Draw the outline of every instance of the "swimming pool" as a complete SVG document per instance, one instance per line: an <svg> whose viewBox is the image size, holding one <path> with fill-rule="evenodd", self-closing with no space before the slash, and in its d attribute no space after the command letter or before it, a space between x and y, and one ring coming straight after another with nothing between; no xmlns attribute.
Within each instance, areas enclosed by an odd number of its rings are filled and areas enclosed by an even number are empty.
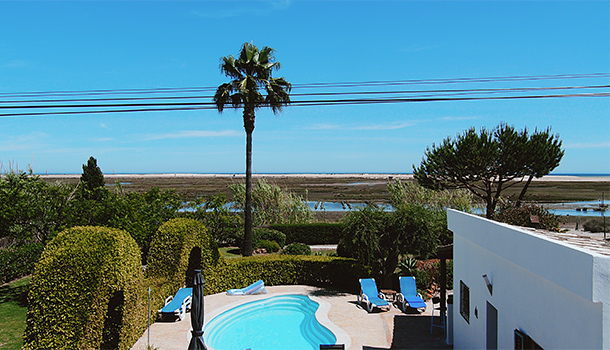
<svg viewBox="0 0 610 350"><path fill-rule="evenodd" d="M316 316L316 312L319 308L319 303L304 295L280 295L239 305L216 316L204 328L204 338L206 345L215 350L236 349L269 350L281 349L318 350L320 344L335 344L337 338L333 332L319 322Z"/></svg>

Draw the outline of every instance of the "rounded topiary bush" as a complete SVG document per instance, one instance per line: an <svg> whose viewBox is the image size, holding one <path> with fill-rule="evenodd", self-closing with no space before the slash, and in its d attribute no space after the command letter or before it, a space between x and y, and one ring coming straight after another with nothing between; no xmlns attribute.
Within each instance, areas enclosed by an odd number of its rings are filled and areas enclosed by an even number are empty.
<svg viewBox="0 0 610 350"><path fill-rule="evenodd" d="M610 232L610 221L606 222L606 226L604 229L604 221L600 219L591 219L586 222L582 226L585 231L588 231L592 233L601 232Z"/></svg>
<svg viewBox="0 0 610 350"><path fill-rule="evenodd" d="M135 241L127 232L116 229L100 227L73 227L62 232L47 245L34 272L28 297L29 306L28 310L24 349L59 348L85 349L118 348L129 348L137 339L146 322L142 289L142 273L140 251Z"/></svg>
<svg viewBox="0 0 610 350"><path fill-rule="evenodd" d="M282 254L289 255L311 255L311 249L308 245L301 243L291 243L282 250Z"/></svg>
<svg viewBox="0 0 610 350"><path fill-rule="evenodd" d="M160 226L151 243L147 263L147 278L154 280L161 285L166 285L161 294L172 294L185 284L192 284L192 276L195 269L201 269L205 279L222 260L217 245L203 224L192 219L178 218L169 221Z"/></svg>
<svg viewBox="0 0 610 350"><path fill-rule="evenodd" d="M277 242L280 247L284 247L286 240L286 235L279 231L271 229L265 228L255 228L253 235L253 240L257 243L264 240Z"/></svg>
<svg viewBox="0 0 610 350"><path fill-rule="evenodd" d="M280 246L279 245L276 241L263 240L258 243L257 247L259 248L263 248L265 249L267 253L274 253L280 250Z"/></svg>

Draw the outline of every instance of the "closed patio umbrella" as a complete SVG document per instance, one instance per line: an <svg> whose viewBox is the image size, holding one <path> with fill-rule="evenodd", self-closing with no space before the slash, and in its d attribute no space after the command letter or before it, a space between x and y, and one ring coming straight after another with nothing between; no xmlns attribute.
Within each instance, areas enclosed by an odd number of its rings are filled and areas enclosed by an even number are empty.
<svg viewBox="0 0 610 350"><path fill-rule="evenodd" d="M193 289L191 311L192 337L189 344L188 350L207 350L203 337L204 313L204 285L205 281L201 274L201 270L195 270L194 284Z"/></svg>

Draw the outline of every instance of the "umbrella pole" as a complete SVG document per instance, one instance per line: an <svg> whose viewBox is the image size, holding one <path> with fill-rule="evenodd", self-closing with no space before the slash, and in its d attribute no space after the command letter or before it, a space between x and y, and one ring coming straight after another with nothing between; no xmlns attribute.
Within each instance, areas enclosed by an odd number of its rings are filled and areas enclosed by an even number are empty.
<svg viewBox="0 0 610 350"><path fill-rule="evenodd" d="M148 320L147 343L147 349L150 349L150 294L151 290L149 286L148 288Z"/></svg>

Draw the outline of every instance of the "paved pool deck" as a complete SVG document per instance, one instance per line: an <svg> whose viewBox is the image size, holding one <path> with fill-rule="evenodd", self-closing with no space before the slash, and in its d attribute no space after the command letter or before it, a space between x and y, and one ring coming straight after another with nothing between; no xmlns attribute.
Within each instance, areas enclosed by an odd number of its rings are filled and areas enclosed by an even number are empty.
<svg viewBox="0 0 610 350"><path fill-rule="evenodd" d="M424 313L404 313L398 308L393 306L387 311L369 313L358 304L356 294L342 292L310 286L272 286L266 287L268 293L262 295L240 296L228 296L224 293L205 296L205 318L206 322L222 312L240 304L282 294L302 294L316 297L329 303L328 319L335 325L343 330L349 337L349 345L346 349L370 350L393 349L452 349L451 345L446 345L441 329L435 329L432 335L430 333L431 307L429 303ZM161 350L183 350L188 348L191 327L190 314L183 321L171 322L157 322L151 325L150 332L150 347ZM146 350L148 335L146 330L141 338L133 345L132 350Z"/></svg>

